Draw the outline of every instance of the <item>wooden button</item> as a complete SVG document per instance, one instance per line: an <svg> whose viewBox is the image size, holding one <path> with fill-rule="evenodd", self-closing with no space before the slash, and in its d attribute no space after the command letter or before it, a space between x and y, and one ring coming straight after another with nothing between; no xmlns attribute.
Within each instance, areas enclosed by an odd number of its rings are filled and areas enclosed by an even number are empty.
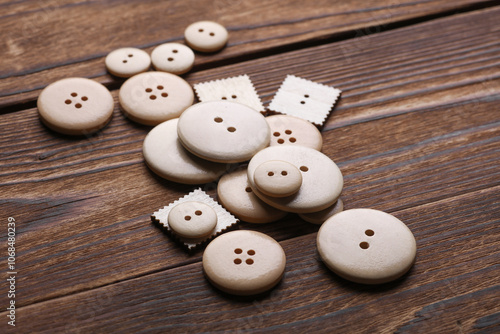
<svg viewBox="0 0 500 334"><path fill-rule="evenodd" d="M222 49L227 42L228 38L228 32L223 26L218 23L210 21L199 21L188 26L184 32L186 43L195 50L203 52L214 52Z"/></svg>
<svg viewBox="0 0 500 334"><path fill-rule="evenodd" d="M92 80L84 78L67 78L55 82L47 86L40 94L37 103L38 111L42 122L51 129L57 132L70 135L85 135L90 134L102 128L111 120L114 106L114 102L112 96L106 87Z"/></svg>
<svg viewBox="0 0 500 334"><path fill-rule="evenodd" d="M304 146L312 148L319 151L321 150L323 141L320 131L310 122L300 118L286 115L274 115L265 118L270 127L272 136L270 146L281 146L285 145L300 146Z"/></svg>
<svg viewBox="0 0 500 334"><path fill-rule="evenodd" d="M127 78L139 73L147 71L150 67L151 63L151 59L148 53L140 49L134 48L120 48L109 53L105 59L105 64L109 72L115 76Z"/></svg>
<svg viewBox="0 0 500 334"><path fill-rule="evenodd" d="M194 52L188 47L182 44L176 43L168 43L157 46L152 52L151 56L153 65L156 70L163 71L179 75L188 72L193 66L195 58Z"/></svg>
<svg viewBox="0 0 500 334"><path fill-rule="evenodd" d="M202 259L204 271L208 280L217 288L228 293L238 295L252 295L264 292L275 286L281 279L285 270L286 256L280 244L270 237L262 233L247 230L229 232L216 238L207 246Z"/></svg>
<svg viewBox="0 0 500 334"><path fill-rule="evenodd" d="M179 119L178 128L179 139L186 149L199 157L216 162L240 162L248 160L257 152L269 144L270 137L269 126L262 115L249 107L238 103L225 101L211 101L196 104L185 110Z"/></svg>
<svg viewBox="0 0 500 334"><path fill-rule="evenodd" d="M248 167L248 179L253 190L257 196L270 205L284 211L299 213L307 213L320 211L334 204L338 198L342 190L343 184L343 177L337 165L328 157L322 153L311 148L300 146L273 146L260 151L250 161ZM263 163L271 160L281 160L290 163L300 170L302 174L302 184L298 192L293 195L279 198L266 195L260 192L255 182L255 170Z"/></svg>
<svg viewBox="0 0 500 334"><path fill-rule="evenodd" d="M124 112L127 117L136 122L147 125L156 125L170 119L179 117L182 112L193 103L194 95L192 88L185 80L173 74L162 72L147 72L133 76L124 82L119 92L119 100Z"/></svg>
<svg viewBox="0 0 500 334"><path fill-rule="evenodd" d="M310 223L320 225L324 223L327 219L343 210L343 202L340 197L333 205L323 210L316 212L311 213L299 214L300 217L304 220Z"/></svg>
<svg viewBox="0 0 500 334"><path fill-rule="evenodd" d="M205 237L211 234L217 224L217 216L214 210L208 205L201 202L190 201L181 203L172 208L168 216L168 221L169 225L175 233L185 238L200 238Z"/></svg>
<svg viewBox="0 0 500 334"><path fill-rule="evenodd" d="M225 175L219 180L217 188L218 200L225 208L241 220L252 223L267 223L279 220L284 217L287 213L272 207L260 200L253 192L248 181L246 167L240 169Z"/></svg>
<svg viewBox="0 0 500 334"><path fill-rule="evenodd" d="M263 163L256 168L254 172L254 178L255 184L259 191L266 195L273 197L286 197L295 194L300 189L302 182L302 175L298 168L289 162L276 160L271 160Z"/></svg>
<svg viewBox="0 0 500 334"><path fill-rule="evenodd" d="M156 174L168 180L181 183L190 184L200 184L215 181L227 170L227 165L207 161L198 157L193 155L184 149L178 139L177 132L177 127L178 119L173 119L160 124L151 130L146 137L143 144L143 154L148 167Z"/></svg>
<svg viewBox="0 0 500 334"><path fill-rule="evenodd" d="M317 245L320 256L331 270L343 278L359 283L370 284L376 284L388 282L397 279L407 272L413 264L416 256L416 242L412 233L405 224L393 216L381 211L370 209L352 209L337 214L328 219L320 228L317 238Z"/></svg>

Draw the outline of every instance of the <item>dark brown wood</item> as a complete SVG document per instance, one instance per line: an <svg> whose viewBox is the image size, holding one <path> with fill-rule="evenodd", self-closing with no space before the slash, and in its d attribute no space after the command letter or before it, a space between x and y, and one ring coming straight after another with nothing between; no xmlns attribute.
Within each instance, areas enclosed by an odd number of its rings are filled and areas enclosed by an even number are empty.
<svg viewBox="0 0 500 334"><path fill-rule="evenodd" d="M306 46L299 50L274 50L275 55L263 55L273 46L249 45L256 58L244 61L236 55L247 47L243 44L227 48L221 53L205 57L207 69L199 67L184 77L192 83L248 73L266 106L287 74L293 74L343 89L341 100L323 128L324 152L336 162L344 174L345 186L342 196L346 208L367 207L391 212L410 226L418 242L418 260L408 275L398 282L372 287L350 283L335 276L321 263L315 249L317 226L306 223L292 213L278 223L262 225L242 223L239 228L263 231L281 242L287 254L287 270L283 282L271 292L256 299L238 298L219 293L204 279L201 269L201 251L188 255L150 222L149 214L190 191L194 187L161 180L148 170L142 159L142 141L151 128L128 121L116 106L112 122L101 132L93 137L72 138L54 133L41 125L35 108L23 108L0 115L0 220L17 219L17 328L22 332L134 332L151 328L154 332L194 332L257 329L273 332L493 332L499 332L500 280L499 276L500 252L500 121L498 109L500 97L500 29L496 23L500 13L499 6L441 18L364 37L358 35L341 42L319 41L333 32L321 25L313 36L300 35L303 41L313 39L320 45ZM31 2L0 3L1 15L29 15ZM420 1L410 4L422 21L445 3ZM280 15L280 23L308 16L292 5ZM67 65L61 73L89 69L95 68L88 62ZM49 83L61 66L36 74ZM285 37L272 39L275 46L298 42ZM67 4L60 8L90 8L96 3ZM239 39L251 41L252 28L243 28ZM283 32L279 25L265 27L279 37ZM199 186L214 195L215 183ZM369 26L350 17L345 24ZM92 41L85 52L101 52ZM5 244L6 228L0 229L0 243ZM0 294L0 305L8 304L7 294ZM8 79L30 82L29 77L10 77ZM119 3L130 10L135 2ZM323 10L338 10L325 2ZM19 66L30 66L30 62L22 59ZM0 262L5 263L6 253L0 253ZM116 81L111 94L117 97ZM174 21L179 27L186 22Z"/></svg>

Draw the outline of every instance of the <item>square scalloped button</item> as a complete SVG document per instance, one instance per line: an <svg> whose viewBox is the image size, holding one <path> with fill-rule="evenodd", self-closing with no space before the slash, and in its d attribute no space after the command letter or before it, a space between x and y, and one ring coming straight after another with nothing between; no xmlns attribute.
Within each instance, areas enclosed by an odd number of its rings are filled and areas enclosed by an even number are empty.
<svg viewBox="0 0 500 334"><path fill-rule="evenodd" d="M269 106L270 110L304 119L319 126L322 126L339 97L341 93L339 89L321 84L292 75L288 75L283 82L274 97Z"/></svg>
<svg viewBox="0 0 500 334"><path fill-rule="evenodd" d="M265 109L249 77L245 74L240 76L216 80L195 84L194 88L198 97L201 102L226 100L240 103L248 106L264 114Z"/></svg>
<svg viewBox="0 0 500 334"><path fill-rule="evenodd" d="M210 240L234 227L240 221L232 215L214 200L210 196L200 189L195 190L164 207L153 213L151 220L171 237L183 246L189 251L192 251L201 246L207 244ZM195 239L184 238L176 234L168 224L168 217L171 210L180 203L188 202L190 201L202 202L212 207L217 215L217 221L216 226L210 235L206 237Z"/></svg>

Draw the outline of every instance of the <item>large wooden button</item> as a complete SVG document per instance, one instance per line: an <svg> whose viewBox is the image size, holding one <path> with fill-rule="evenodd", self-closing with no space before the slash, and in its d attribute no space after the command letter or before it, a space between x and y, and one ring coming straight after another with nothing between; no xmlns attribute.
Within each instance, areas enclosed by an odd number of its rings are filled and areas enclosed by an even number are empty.
<svg viewBox="0 0 500 334"><path fill-rule="evenodd" d="M111 120L114 107L114 102L112 96L106 87L92 80L84 78L67 78L55 82L47 86L40 94L37 103L38 111L42 122L51 129L57 132L70 135L85 135L90 134L102 128Z"/></svg>
<svg viewBox="0 0 500 334"><path fill-rule="evenodd" d="M200 184L215 181L227 170L227 165L207 161L196 156L186 151L179 141L177 134L177 127L178 119L174 119L166 122L162 123L151 130L146 137L143 144L143 154L146 162L149 168L158 175L168 180L181 183L192 184Z"/></svg>
<svg viewBox="0 0 500 334"><path fill-rule="evenodd" d="M413 264L416 256L416 242L412 233L405 224L393 216L381 211L370 209L352 209L337 214L328 219L321 227L317 236L317 245L320 256L331 270L343 278L359 283L370 284L376 284L388 282L397 279L407 272Z"/></svg>
<svg viewBox="0 0 500 334"><path fill-rule="evenodd" d="M147 71L150 67L151 63L151 59L148 53L140 49L128 47L130 48L120 48L109 53L105 59L105 64L109 72L115 76L127 78L139 73Z"/></svg>
<svg viewBox="0 0 500 334"><path fill-rule="evenodd" d="M270 146L279 146L288 145L309 147L319 151L321 150L323 141L321 133L313 124L306 120L297 117L285 115L273 115L266 118L271 130L272 137L271 138Z"/></svg>
<svg viewBox="0 0 500 334"><path fill-rule="evenodd" d="M302 184L302 178L301 171L291 163L285 161L275 160L271 160L263 163L256 168L254 172L254 178L255 184L259 191L266 195L273 197L286 197L295 194L300 188Z"/></svg>
<svg viewBox="0 0 500 334"><path fill-rule="evenodd" d="M300 214L299 215L302 219L310 223L320 225L324 223L327 219L336 214L343 211L343 202L340 197L334 204L327 208L323 210L317 212Z"/></svg>
<svg viewBox="0 0 500 334"><path fill-rule="evenodd" d="M240 169L222 176L218 183L217 189L218 201L230 212L240 219L247 222L254 223L267 223L279 220L284 217L287 213L283 211L270 206L258 198L253 192L248 181L246 167Z"/></svg>
<svg viewBox="0 0 500 334"><path fill-rule="evenodd" d="M168 216L168 224L175 233L184 238L202 238L210 235L213 231L217 224L217 215L212 207L202 202L188 201L179 204L172 208Z"/></svg>
<svg viewBox="0 0 500 334"><path fill-rule="evenodd" d="M238 103L225 101L210 101L196 104L185 110L179 119L178 128L178 135L184 147L197 156L211 161L232 163L249 160L255 153L269 145L270 135L269 126L262 115L249 107Z"/></svg>
<svg viewBox="0 0 500 334"><path fill-rule="evenodd" d="M240 230L226 233L213 240L207 247L203 255L203 267L207 278L217 288L228 293L239 295L253 295L267 291L279 283L285 270L286 256L280 244L270 237L262 233L248 230Z"/></svg>
<svg viewBox="0 0 500 334"><path fill-rule="evenodd" d="M250 161L248 167L248 179L253 190L257 196L270 205L284 211L299 213L305 213L316 212L325 209L335 203L341 193L343 186L343 177L337 165L328 157L322 153L311 148L300 146L273 146L260 151ZM255 182L255 172L258 166L270 160L280 160L285 161L293 165L301 171L302 175L302 184L298 192L290 196L284 197L274 197L266 195L259 190Z"/></svg>
<svg viewBox="0 0 500 334"><path fill-rule="evenodd" d="M136 122L147 125L156 125L170 119L179 117L182 112L193 103L194 95L192 88L185 80L176 75L164 72L146 72L134 76L126 80L123 84L119 92L119 100L124 112L127 117Z"/></svg>
<svg viewBox="0 0 500 334"><path fill-rule="evenodd" d="M212 21L200 21L192 24L187 27L184 34L186 42L189 46L195 50L203 52L214 52L223 48L227 42L228 38L228 33L224 26Z"/></svg>
<svg viewBox="0 0 500 334"><path fill-rule="evenodd" d="M179 75L188 72L193 66L195 58L194 52L188 47L182 44L176 43L168 43L157 46L152 52L151 56L153 65L156 70L163 71Z"/></svg>

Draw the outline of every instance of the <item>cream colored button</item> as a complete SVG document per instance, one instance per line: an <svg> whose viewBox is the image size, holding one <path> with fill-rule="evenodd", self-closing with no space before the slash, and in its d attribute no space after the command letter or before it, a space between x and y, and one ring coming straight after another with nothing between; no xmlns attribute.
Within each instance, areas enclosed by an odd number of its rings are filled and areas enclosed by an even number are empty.
<svg viewBox="0 0 500 334"><path fill-rule="evenodd" d="M166 43L155 48L152 52L151 56L153 65L156 70L163 71L179 75L188 72L193 66L195 58L194 52L188 47L182 44L176 43Z"/></svg>
<svg viewBox="0 0 500 334"><path fill-rule="evenodd" d="M319 151L321 150L323 141L320 131L310 122L297 117L285 115L273 115L266 118L271 130L272 136L270 146L278 146L287 145L304 146L312 148Z"/></svg>
<svg viewBox="0 0 500 334"><path fill-rule="evenodd" d="M147 125L156 125L170 119L179 117L182 112L193 103L194 95L192 88L185 80L176 75L163 72L147 72L133 76L124 82L119 92L119 100L125 114L132 120L139 123Z"/></svg>
<svg viewBox="0 0 500 334"><path fill-rule="evenodd" d="M277 160L271 160L263 163L256 168L254 172L254 178L255 184L259 191L266 195L273 197L286 197L295 194L300 189L302 182L302 175L298 168L289 162Z"/></svg>
<svg viewBox="0 0 500 334"><path fill-rule="evenodd" d="M178 139L177 132L177 127L178 119L173 119L160 124L151 130L146 137L143 144L143 154L146 162L149 168L158 175L168 180L181 183L190 184L200 184L215 181L226 171L228 166L225 164L210 162L193 155L184 149Z"/></svg>
<svg viewBox="0 0 500 334"><path fill-rule="evenodd" d="M325 209L335 203L341 193L343 186L343 177L337 165L328 157L322 153L311 148L300 146L273 146L260 151L250 161L248 167L248 178L252 188L257 196L270 205L284 211L299 213L305 213L316 212ZM268 196L259 191L255 181L255 170L263 163L272 160L282 160L292 164L302 172L302 184L299 190L296 194L282 198Z"/></svg>
<svg viewBox="0 0 500 334"><path fill-rule="evenodd" d="M177 205L169 212L168 219L169 225L175 233L185 238L200 238L205 237L211 234L217 224L217 216L214 210L208 205L202 202L188 201Z"/></svg>
<svg viewBox="0 0 500 334"><path fill-rule="evenodd" d="M287 213L272 207L260 200L253 192L248 182L246 167L240 169L222 176L218 183L217 189L218 201L229 211L241 220L252 223L267 223L279 220L284 217Z"/></svg>
<svg viewBox="0 0 500 334"><path fill-rule="evenodd" d="M252 295L264 292L275 286L281 279L285 270L286 256L280 244L270 237L262 233L248 230L240 230L226 233L214 239L207 247L203 255L203 266L207 279L216 287L225 292L237 295Z"/></svg>
<svg viewBox="0 0 500 334"><path fill-rule="evenodd" d="M262 115L249 107L238 103L225 101L210 101L196 104L184 111L179 120L178 127L179 138L186 149L200 157L214 162L240 162L248 160L257 152L269 144L270 137L269 126Z"/></svg>
<svg viewBox="0 0 500 334"><path fill-rule="evenodd" d="M323 210L316 212L311 213L299 214L300 217L304 220L310 223L320 225L324 223L327 219L343 210L343 202L340 197L334 204L327 208Z"/></svg>
<svg viewBox="0 0 500 334"><path fill-rule="evenodd" d="M42 122L51 129L57 132L70 135L85 135L90 134L102 128L111 120L114 107L114 101L112 96L106 87L92 80L84 78L67 78L55 82L45 87L40 94L37 103L38 111Z"/></svg>
<svg viewBox="0 0 500 334"><path fill-rule="evenodd" d="M195 50L203 52L214 52L222 49L227 42L228 38L228 33L224 26L223 26L218 23L210 21L200 21L192 24L187 27L184 34L186 42L189 46Z"/></svg>
<svg viewBox="0 0 500 334"><path fill-rule="evenodd" d="M352 209L337 214L328 219L320 228L317 238L317 245L320 256L331 270L343 278L359 283L370 284L379 284L394 280L405 274L413 265L416 255L416 242L412 233L405 224L393 216L381 211L370 209Z"/></svg>
<svg viewBox="0 0 500 334"><path fill-rule="evenodd" d="M151 59L148 53L140 49L134 48L120 48L109 53L105 59L105 64L109 72L115 76L127 78L139 73L147 71L150 67L151 63Z"/></svg>

